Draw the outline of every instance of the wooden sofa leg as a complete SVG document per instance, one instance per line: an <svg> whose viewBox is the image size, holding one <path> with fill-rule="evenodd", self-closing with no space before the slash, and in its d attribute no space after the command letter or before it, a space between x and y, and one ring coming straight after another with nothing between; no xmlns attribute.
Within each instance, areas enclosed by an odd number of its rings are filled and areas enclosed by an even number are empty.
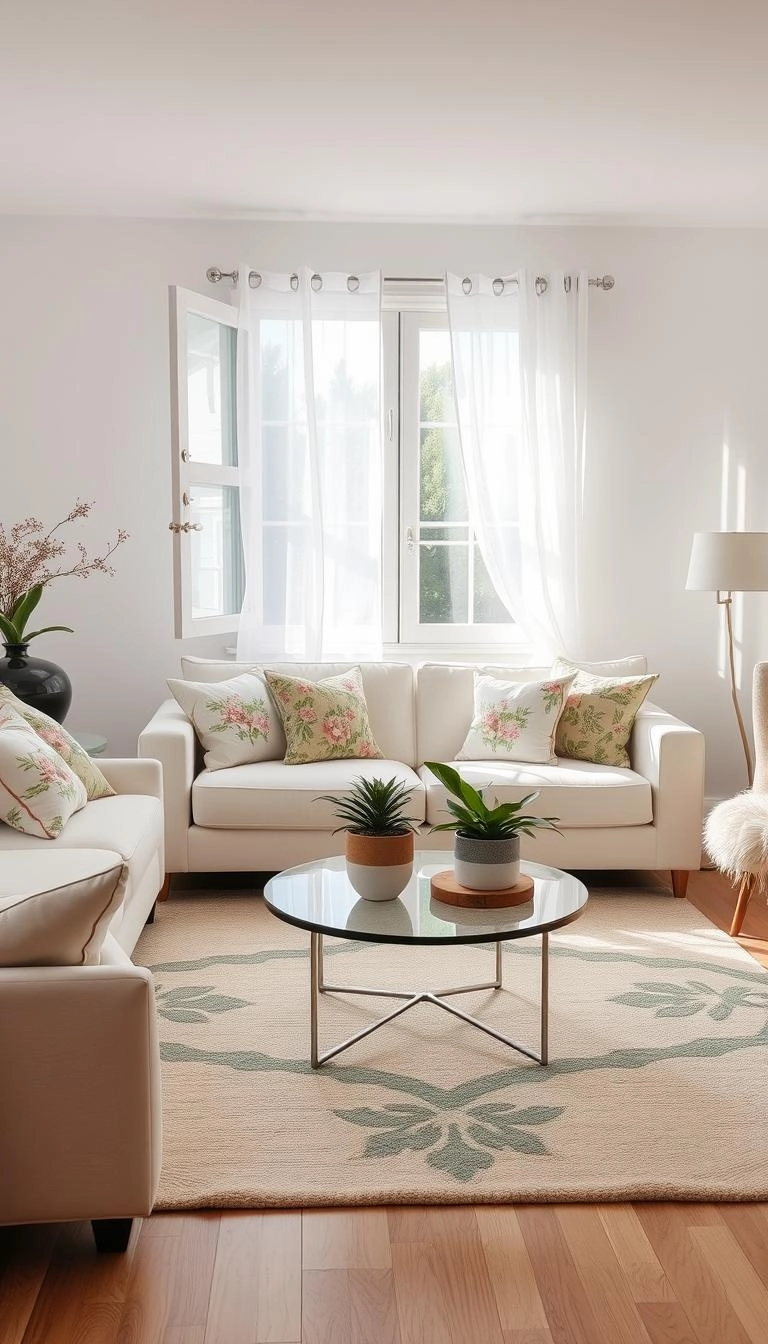
<svg viewBox="0 0 768 1344"><path fill-rule="evenodd" d="M167 900L169 896L171 879L171 874L166 872L163 884L158 894L157 899L161 901Z"/></svg>
<svg viewBox="0 0 768 1344"><path fill-rule="evenodd" d="M153 904L145 922L146 925L154 924L155 920L156 911L157 903L157 899Z"/></svg>
<svg viewBox="0 0 768 1344"><path fill-rule="evenodd" d="M133 1220L129 1218L91 1220L91 1224L98 1253L119 1252L126 1252L132 1229Z"/></svg>
<svg viewBox="0 0 768 1344"><path fill-rule="evenodd" d="M732 922L729 932L732 937L738 936L741 930L749 903L755 884L755 875L751 873L743 873Z"/></svg>
<svg viewBox="0 0 768 1344"><path fill-rule="evenodd" d="M674 898L685 898L690 874L688 870L672 870L671 873L673 892Z"/></svg>

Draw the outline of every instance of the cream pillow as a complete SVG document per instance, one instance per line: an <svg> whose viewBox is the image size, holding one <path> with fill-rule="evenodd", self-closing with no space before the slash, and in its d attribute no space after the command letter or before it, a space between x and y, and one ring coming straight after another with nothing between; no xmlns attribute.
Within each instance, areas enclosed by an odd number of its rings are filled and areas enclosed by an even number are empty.
<svg viewBox="0 0 768 1344"><path fill-rule="evenodd" d="M568 670L575 675L557 730L555 748L558 756L627 768L631 766L628 745L636 715L659 674L623 677L605 677L593 675L576 669L564 659L557 659L553 668L553 675L560 675Z"/></svg>
<svg viewBox="0 0 768 1344"><path fill-rule="evenodd" d="M117 853L58 849L54 853L49 850L44 854L22 851L11 856L0 877L0 963L4 966L58 966L98 964L103 943L113 916L124 899L129 871Z"/></svg>
<svg viewBox="0 0 768 1344"><path fill-rule="evenodd" d="M331 759L368 758L381 759L383 755L374 738L370 727L360 668L354 666L348 672L313 682L265 670L265 675L281 715L287 744L284 760L288 764L299 764Z"/></svg>
<svg viewBox="0 0 768 1344"><path fill-rule="evenodd" d="M264 677L256 672L248 672L226 681L199 683L170 678L167 683L171 692L192 723L205 754L204 761L206 768L212 771L237 765L281 758L285 750L285 736Z"/></svg>
<svg viewBox="0 0 768 1344"><path fill-rule="evenodd" d="M554 744L557 725L575 674L571 672L545 681L511 682L475 672L473 720L463 746L456 756L458 760L501 760L556 764Z"/></svg>
<svg viewBox="0 0 768 1344"><path fill-rule="evenodd" d="M85 785L62 759L9 704L0 707L0 819L18 831L41 838L54 839L59 835L72 814L86 805L87 797Z"/></svg>
<svg viewBox="0 0 768 1344"><path fill-rule="evenodd" d="M0 686L0 705L9 704L59 756L65 761L85 786L88 800L115 795L115 791L92 759L77 741L56 721L41 711L27 705L16 697L8 688Z"/></svg>

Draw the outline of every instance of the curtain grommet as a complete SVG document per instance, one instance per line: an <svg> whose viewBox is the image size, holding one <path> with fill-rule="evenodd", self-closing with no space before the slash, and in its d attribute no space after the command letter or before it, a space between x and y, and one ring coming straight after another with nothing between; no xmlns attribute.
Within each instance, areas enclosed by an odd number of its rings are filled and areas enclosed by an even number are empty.
<svg viewBox="0 0 768 1344"><path fill-rule="evenodd" d="M250 288L255 289L259 288L262 283L262 278L261 274L255 271L250 271L248 277L248 281Z"/></svg>
<svg viewBox="0 0 768 1344"><path fill-rule="evenodd" d="M462 281L462 289L465 295L469 295L472 290L472 281L470 277L465 277Z"/></svg>
<svg viewBox="0 0 768 1344"><path fill-rule="evenodd" d="M318 273L314 273L311 277L310 282L311 288L316 292L321 290L323 286L322 276Z"/></svg>
<svg viewBox="0 0 768 1344"><path fill-rule="evenodd" d="M292 273L289 282L291 290L295 292L299 289L299 277L297 273Z"/></svg>
<svg viewBox="0 0 768 1344"><path fill-rule="evenodd" d="M537 275L535 282L535 291L538 296L544 295L548 288L548 282L546 278Z"/></svg>
<svg viewBox="0 0 768 1344"><path fill-rule="evenodd" d="M359 290L360 283L359 278L355 275L350 275L347 279L347 290L352 293Z"/></svg>
<svg viewBox="0 0 768 1344"><path fill-rule="evenodd" d="M498 277L493 279L492 286L493 293L498 296L504 294L506 283L502 278Z"/></svg>

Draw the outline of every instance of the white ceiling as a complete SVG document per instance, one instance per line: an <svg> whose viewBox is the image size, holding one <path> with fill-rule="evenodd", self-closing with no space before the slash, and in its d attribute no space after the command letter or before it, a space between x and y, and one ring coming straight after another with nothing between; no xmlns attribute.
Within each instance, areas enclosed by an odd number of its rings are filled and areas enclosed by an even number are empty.
<svg viewBox="0 0 768 1344"><path fill-rule="evenodd" d="M29 0L0 0L0 213L258 218L262 217L556 223L768 225L768 0L379 0Z"/></svg>

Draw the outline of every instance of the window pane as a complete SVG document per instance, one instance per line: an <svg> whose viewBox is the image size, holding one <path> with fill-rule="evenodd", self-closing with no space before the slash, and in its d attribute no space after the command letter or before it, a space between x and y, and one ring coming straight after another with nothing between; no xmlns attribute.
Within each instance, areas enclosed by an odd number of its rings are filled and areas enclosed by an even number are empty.
<svg viewBox="0 0 768 1344"><path fill-rule="evenodd" d="M221 465L237 465L235 406L235 329L197 314L188 313L186 319L188 444L191 461Z"/></svg>
<svg viewBox="0 0 768 1344"><path fill-rule="evenodd" d="M512 621L511 615L499 597L492 583L478 546L475 546L474 573L474 608L473 617L474 623L508 623Z"/></svg>
<svg viewBox="0 0 768 1344"><path fill-rule="evenodd" d="M192 618L196 619L240 613L245 582L240 532L239 493L236 487L195 485L191 487L190 522L202 524L202 531L190 531L192 582Z"/></svg>
<svg viewBox="0 0 768 1344"><path fill-rule="evenodd" d="M463 624L469 621L468 601L469 591L468 575L469 547L465 544L443 544L431 545L422 543L419 547L419 620L423 623Z"/></svg>
<svg viewBox="0 0 768 1344"><path fill-rule="evenodd" d="M468 518L468 508L457 431L453 429L433 427L429 429L421 428L420 451L420 517L423 522L449 521L466 522Z"/></svg>

